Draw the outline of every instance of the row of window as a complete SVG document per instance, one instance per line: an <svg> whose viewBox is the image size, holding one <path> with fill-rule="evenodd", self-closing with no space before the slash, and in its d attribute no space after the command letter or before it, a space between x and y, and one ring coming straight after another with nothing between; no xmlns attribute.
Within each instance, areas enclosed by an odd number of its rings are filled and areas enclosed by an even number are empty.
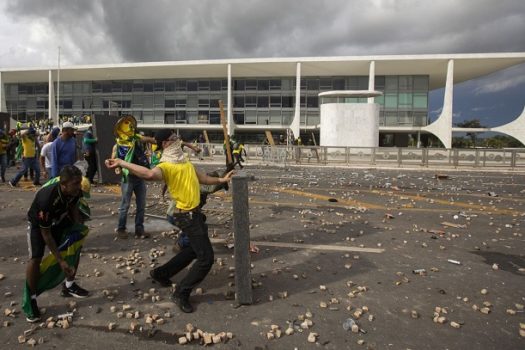
<svg viewBox="0 0 525 350"><path fill-rule="evenodd" d="M185 98L170 98L138 95L127 99L114 99L98 97L75 97L71 99L60 99L60 109L105 109L154 108L158 109L171 108L196 108L200 107L219 108L219 98L202 98L202 96L189 96ZM428 95L424 93L388 93L375 98L375 102L387 109L428 109ZM233 108L295 108L295 96L248 95L246 96L233 96ZM15 102L10 100L7 101L8 110L21 110L48 109L48 99L28 99ZM319 98L315 96L301 96L300 107L319 108ZM343 98L346 103L365 103L367 98ZM323 102L335 102L328 98L323 98Z"/></svg>
<svg viewBox="0 0 525 350"><path fill-rule="evenodd" d="M113 81L60 82L60 95L85 95L93 93L124 93L143 92L147 93L185 91L189 92L204 91L227 91L227 79L200 79L198 80L137 80ZM343 90L368 90L368 76L351 76L349 77L305 77L301 79L301 90L314 91ZM252 79L232 79L233 91L295 91L296 78L254 78ZM375 76L375 89L386 91L402 90L428 91L428 76ZM41 95L48 94L48 83L28 83L26 84L6 84L6 96L29 95ZM55 92L58 86L55 82Z"/></svg>

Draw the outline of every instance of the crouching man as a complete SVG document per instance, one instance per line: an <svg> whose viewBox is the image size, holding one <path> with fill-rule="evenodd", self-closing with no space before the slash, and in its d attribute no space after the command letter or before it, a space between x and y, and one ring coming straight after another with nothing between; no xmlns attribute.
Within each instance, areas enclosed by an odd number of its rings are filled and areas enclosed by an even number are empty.
<svg viewBox="0 0 525 350"><path fill-rule="evenodd" d="M60 180L47 186L42 187L36 194L28 213L29 226L28 241L30 258L26 271L26 283L22 307L26 315L27 321L32 323L40 320L40 313L37 302L37 296L44 291L54 287L66 279L62 286L61 296L68 297L86 298L89 293L74 282L79 260L80 252L84 239L87 234L87 227L83 225L84 218L79 207L82 196L82 173L77 167L69 165L63 168L60 173ZM42 261L46 245L52 253Z"/></svg>

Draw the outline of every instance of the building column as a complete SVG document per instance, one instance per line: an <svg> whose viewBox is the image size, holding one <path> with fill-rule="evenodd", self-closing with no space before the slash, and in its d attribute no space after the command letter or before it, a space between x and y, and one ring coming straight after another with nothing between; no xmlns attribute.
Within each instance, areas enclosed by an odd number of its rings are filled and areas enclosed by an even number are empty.
<svg viewBox="0 0 525 350"><path fill-rule="evenodd" d="M233 107L232 98L232 83L231 64L228 64L227 73L227 131L229 136L232 136L234 132L233 111L232 108Z"/></svg>
<svg viewBox="0 0 525 350"><path fill-rule="evenodd" d="M55 100L54 85L52 70L48 70L48 91L49 89L48 96L48 119L53 121L53 125L55 126L59 126L57 113L56 112Z"/></svg>
<svg viewBox="0 0 525 350"><path fill-rule="evenodd" d="M371 61L370 63L369 70L369 79L368 90L370 91L374 91L375 89L375 61ZM375 99L374 97L369 97L367 101L370 105L370 103L374 103Z"/></svg>
<svg viewBox="0 0 525 350"><path fill-rule="evenodd" d="M2 72L0 72L0 112L7 112L6 102L5 95L5 88L4 83L2 77Z"/></svg>
<svg viewBox="0 0 525 350"><path fill-rule="evenodd" d="M301 63L297 61L296 68L296 85L295 108L294 117L290 125L290 128L293 134L295 140L300 137L300 112L301 106L300 102L301 92Z"/></svg>
<svg viewBox="0 0 525 350"><path fill-rule="evenodd" d="M447 70L445 90L443 106L441 114L434 122L427 126L422 128L422 130L432 133L442 142L445 148L451 148L452 140L452 128L453 106L453 89L454 61L449 59L447 66Z"/></svg>

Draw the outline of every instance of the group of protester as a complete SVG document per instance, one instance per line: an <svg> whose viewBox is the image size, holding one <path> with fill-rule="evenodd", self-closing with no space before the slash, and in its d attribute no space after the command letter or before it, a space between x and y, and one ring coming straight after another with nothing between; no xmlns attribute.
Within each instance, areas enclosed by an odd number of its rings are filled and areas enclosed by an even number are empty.
<svg viewBox="0 0 525 350"><path fill-rule="evenodd" d="M228 183L234 173L230 171L221 176L211 176L195 169L182 150L183 145L189 147L198 153L199 149L183 141L171 130L159 130L153 138L136 133L136 120L130 116L121 118L115 127L115 145L110 159L105 160L106 167L121 175L121 200L116 234L120 238L128 238L126 223L132 195L136 197L137 209L135 217L135 237L140 238L150 237L144 228L145 201L147 188L145 181L162 181L166 186L172 201L167 214L168 220L182 231L185 239L179 246L179 252L165 264L150 271L150 278L162 286L171 286L171 278L195 261L187 274L178 284L171 298L183 312L189 313L194 311L189 299L192 290L208 275L214 261L214 254L208 234L206 218L201 209L206 200L206 193L215 191ZM37 295L56 286L64 281L61 296L83 298L90 293L75 283L75 275L78 266L82 244L87 234L87 227L82 224L89 218L89 211L86 207L85 197L89 197L89 190L85 190L86 181L82 182L82 172L67 159L68 163L51 164L51 176L59 175L53 182L38 191L28 213L30 262L26 272L27 281L24 296L23 309L29 322L37 322L41 317L37 302ZM62 155L68 145L73 125L64 123L62 131L52 142L58 142L52 148ZM155 157L149 157L145 150L147 144L153 145ZM43 260L44 246L49 247L50 255ZM200 186L212 186L203 192Z"/></svg>
<svg viewBox="0 0 525 350"><path fill-rule="evenodd" d="M6 182L5 174L8 166L16 166L17 161L20 161L20 169L13 178L8 181L12 187L16 187L21 179L30 177L36 187L41 185L40 178L49 179L57 177L63 167L67 165L72 165L79 160L79 151L76 139L75 128L71 122L62 123L62 129L55 127L48 132L42 133L30 125L18 130L13 129L8 134L0 128L0 162L2 183ZM97 142L90 129L84 135L81 147L84 152L84 157L88 163L88 179L92 184L97 170L96 163L96 154L93 147Z"/></svg>

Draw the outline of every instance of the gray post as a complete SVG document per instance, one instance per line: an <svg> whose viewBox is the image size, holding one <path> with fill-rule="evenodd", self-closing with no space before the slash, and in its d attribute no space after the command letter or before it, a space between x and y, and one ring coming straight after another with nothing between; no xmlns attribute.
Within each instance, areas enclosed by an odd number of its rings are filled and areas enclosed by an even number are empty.
<svg viewBox="0 0 525 350"><path fill-rule="evenodd" d="M251 265L249 248L250 242L249 219L248 190L248 185L249 177L242 171L232 177L232 183L233 212L234 242L235 278L236 300L240 305L252 304Z"/></svg>

